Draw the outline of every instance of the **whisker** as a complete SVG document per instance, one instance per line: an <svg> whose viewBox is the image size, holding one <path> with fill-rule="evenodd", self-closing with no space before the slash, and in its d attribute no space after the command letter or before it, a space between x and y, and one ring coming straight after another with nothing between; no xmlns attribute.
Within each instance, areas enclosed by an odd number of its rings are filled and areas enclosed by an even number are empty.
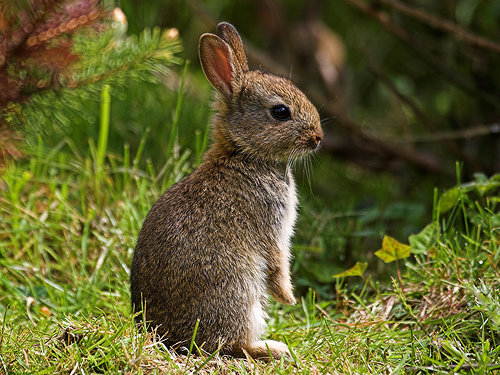
<svg viewBox="0 0 500 375"><path fill-rule="evenodd" d="M310 152L304 149L294 147L290 152L287 158L285 172L285 179L287 179L289 171L295 169L297 165L302 169L302 173L307 182L309 186L310 191L312 191L313 177L313 161L317 161L317 152Z"/></svg>
<svg viewBox="0 0 500 375"><path fill-rule="evenodd" d="M303 158L303 166L304 176L309 186L309 189L312 190L312 188L310 178L310 172L308 160L310 158L307 157Z"/></svg>
<svg viewBox="0 0 500 375"><path fill-rule="evenodd" d="M297 149L295 154L294 155L294 166L298 164L300 162L302 155L302 151L301 149Z"/></svg>
<svg viewBox="0 0 500 375"><path fill-rule="evenodd" d="M285 176L284 177L286 181L287 179L290 168L292 168L293 164L293 160L294 154L296 150L294 147L288 156L286 164L285 172Z"/></svg>
<svg viewBox="0 0 500 375"><path fill-rule="evenodd" d="M298 151L295 147L292 151L291 155L290 164L291 168L294 168L296 161L296 156Z"/></svg>
<svg viewBox="0 0 500 375"><path fill-rule="evenodd" d="M285 181L287 180L289 168L290 162L290 154L287 159L285 171L284 176Z"/></svg>
<svg viewBox="0 0 500 375"><path fill-rule="evenodd" d="M300 154L299 156L300 150L296 148L295 148L292 156L291 165L291 166L294 170L296 165L297 165L297 162L300 158Z"/></svg>

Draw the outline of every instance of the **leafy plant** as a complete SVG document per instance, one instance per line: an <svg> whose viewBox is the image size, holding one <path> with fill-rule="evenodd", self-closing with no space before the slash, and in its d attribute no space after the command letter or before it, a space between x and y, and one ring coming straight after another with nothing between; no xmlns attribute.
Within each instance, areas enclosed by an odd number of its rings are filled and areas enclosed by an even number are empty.
<svg viewBox="0 0 500 375"><path fill-rule="evenodd" d="M384 236L381 249L376 251L375 255L386 263L389 263L400 259L404 259L410 256L411 250L410 246L403 244L399 242L395 239L389 236Z"/></svg>
<svg viewBox="0 0 500 375"><path fill-rule="evenodd" d="M340 278L350 276L362 276L365 271L367 267L367 263L365 262L356 262L356 264L352 267L347 270L332 276L335 278Z"/></svg>

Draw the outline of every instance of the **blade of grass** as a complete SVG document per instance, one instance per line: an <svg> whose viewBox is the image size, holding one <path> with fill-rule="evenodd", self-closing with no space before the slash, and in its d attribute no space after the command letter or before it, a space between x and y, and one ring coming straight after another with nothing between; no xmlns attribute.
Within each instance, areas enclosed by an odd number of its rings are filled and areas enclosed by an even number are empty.
<svg viewBox="0 0 500 375"><path fill-rule="evenodd" d="M195 339L199 325L200 321L201 320L197 319L194 329L192 338L190 344L189 350L186 362L186 367L188 367L190 357L191 357L193 346L195 342Z"/></svg>
<svg viewBox="0 0 500 375"><path fill-rule="evenodd" d="M181 78L181 82L177 98L176 106L173 119L169 138L166 150L166 156L168 159L172 155L176 156L177 151L178 139L178 126L180 118L183 100L184 92L184 88L189 66L189 60L186 60Z"/></svg>
<svg viewBox="0 0 500 375"><path fill-rule="evenodd" d="M104 173L104 163L107 152L107 148L110 122L110 105L111 101L110 90L110 85L104 84L101 91L100 124L98 141L96 159L96 191L98 204L102 206L102 193Z"/></svg>

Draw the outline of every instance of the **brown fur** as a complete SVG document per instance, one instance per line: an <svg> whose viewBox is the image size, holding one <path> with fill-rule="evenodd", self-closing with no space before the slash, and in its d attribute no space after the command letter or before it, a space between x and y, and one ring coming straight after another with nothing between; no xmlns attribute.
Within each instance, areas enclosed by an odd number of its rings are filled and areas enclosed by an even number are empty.
<svg viewBox="0 0 500 375"><path fill-rule="evenodd" d="M218 92L215 103L216 113L213 126L213 145L205 155L203 163L191 174L169 188L148 213L138 238L131 269L131 288L132 304L139 322L144 315L151 329L156 327L167 345L189 345L197 318L200 322L195 341L209 352L221 347L223 353L241 356L246 352L255 358L269 358L268 349L275 359L289 353L285 344L273 341L259 341L265 327L265 310L268 292L280 303L295 304L289 270L289 242L293 229L297 201L293 177L287 167L289 160L315 150L322 136L318 112L302 93L287 79L259 71L249 71L242 42L234 27L224 22L218 26L219 36L205 33L200 39L200 59L207 78ZM277 121L269 114L272 106L283 103L289 107L292 115L290 121Z"/></svg>

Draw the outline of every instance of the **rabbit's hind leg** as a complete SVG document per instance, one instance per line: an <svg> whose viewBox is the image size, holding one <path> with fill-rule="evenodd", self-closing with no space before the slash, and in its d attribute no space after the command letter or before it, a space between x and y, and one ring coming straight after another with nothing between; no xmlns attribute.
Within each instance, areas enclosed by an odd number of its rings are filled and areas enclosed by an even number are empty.
<svg viewBox="0 0 500 375"><path fill-rule="evenodd" d="M250 356L255 359L260 359L268 361L272 358L279 360L282 356L286 356L290 357L290 353L287 346L284 343L271 340L260 340L260 337L265 329L265 319L267 316L262 306L263 302L258 297L252 304L247 316L245 331L245 333L233 346L232 354L237 357L245 357L245 354Z"/></svg>
<svg viewBox="0 0 500 375"><path fill-rule="evenodd" d="M290 359L290 353L287 346L281 342L270 340L259 340L259 339L265 328L265 319L266 315L263 309L261 301L255 301L252 307L249 318L250 328L249 333L246 340L246 344L242 345L242 349L254 359L271 360L271 356L278 361L282 356L288 356Z"/></svg>
<svg viewBox="0 0 500 375"><path fill-rule="evenodd" d="M270 340L266 340L264 341L256 341L249 344L243 348L251 357L255 359L259 359L268 361L271 359L270 355L276 360L280 360L281 357L286 357L291 358L291 356L287 345L281 342Z"/></svg>

